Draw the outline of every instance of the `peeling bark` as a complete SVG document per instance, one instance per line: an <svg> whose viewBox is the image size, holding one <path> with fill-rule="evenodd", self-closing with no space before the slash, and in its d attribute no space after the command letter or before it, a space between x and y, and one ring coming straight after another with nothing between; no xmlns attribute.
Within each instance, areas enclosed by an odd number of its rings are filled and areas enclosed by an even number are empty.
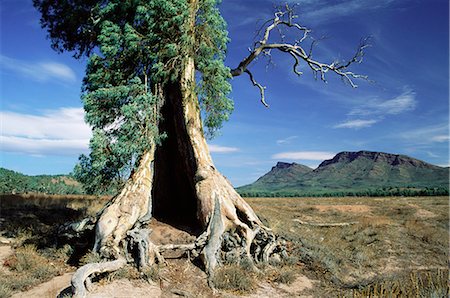
<svg viewBox="0 0 450 298"><path fill-rule="evenodd" d="M151 193L153 178L152 165L154 158L155 148L153 144L150 149L141 158L140 164L134 173L133 173L120 193L109 202L102 212L97 222L96 227L94 251L105 257L114 257L116 258L122 254L121 242L125 239L128 231L131 230L136 223L147 221L151 218Z"/></svg>
<svg viewBox="0 0 450 298"><path fill-rule="evenodd" d="M80 268L72 279L72 286L77 297L85 297L87 284L91 274L116 270L128 262L133 262L141 269L156 262L164 264L163 252L170 250L181 250L187 252L190 257L200 257L204 264L210 286L214 286L211 281L215 268L232 257L236 260L244 258L257 270L255 262L268 262L271 256L285 253L284 245L260 220L248 203L244 201L227 179L217 171L214 165L204 136L198 99L195 90L195 66L193 57L186 57L179 81L166 83L160 90L164 99L164 105L161 109L161 119L158 128L169 136L156 148L154 144L142 156L138 167L130 177L122 191L109 202L99 216L96 225L94 251L99 253L107 262L86 265ZM173 244L157 246L150 241L149 236L152 231L145 227L152 216L199 236L193 244ZM190 7L196 7L194 0Z"/></svg>

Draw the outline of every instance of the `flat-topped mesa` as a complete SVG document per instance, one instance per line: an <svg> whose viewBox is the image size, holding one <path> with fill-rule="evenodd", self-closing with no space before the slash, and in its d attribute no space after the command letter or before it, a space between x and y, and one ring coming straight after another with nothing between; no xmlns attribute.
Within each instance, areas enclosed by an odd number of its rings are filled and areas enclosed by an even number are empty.
<svg viewBox="0 0 450 298"><path fill-rule="evenodd" d="M281 162L279 161L273 168L272 166L272 170L277 169L285 169L295 165L299 165L297 163L293 162L294 163Z"/></svg>
<svg viewBox="0 0 450 298"><path fill-rule="evenodd" d="M409 165L414 167L429 168L433 168L437 167L437 166L409 157L405 155L395 154L380 152L369 151L365 151L351 152L345 151L339 153L331 159L323 161L318 168L322 168L331 164L340 163L348 163L352 162L357 159L363 158L377 162L383 162L389 164L393 166L402 165Z"/></svg>

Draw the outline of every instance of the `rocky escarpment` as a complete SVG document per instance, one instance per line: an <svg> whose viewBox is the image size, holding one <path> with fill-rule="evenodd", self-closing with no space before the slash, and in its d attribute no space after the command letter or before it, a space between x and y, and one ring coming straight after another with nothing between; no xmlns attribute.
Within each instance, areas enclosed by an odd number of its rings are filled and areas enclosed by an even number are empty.
<svg viewBox="0 0 450 298"><path fill-rule="evenodd" d="M241 193L312 193L335 192L358 192L369 189L402 188L419 189L438 188L449 189L449 169L430 164L425 162L405 155L369 151L347 152L339 153L331 159L324 161L314 170L306 166L295 163L279 162L267 173L251 184L237 188Z"/></svg>

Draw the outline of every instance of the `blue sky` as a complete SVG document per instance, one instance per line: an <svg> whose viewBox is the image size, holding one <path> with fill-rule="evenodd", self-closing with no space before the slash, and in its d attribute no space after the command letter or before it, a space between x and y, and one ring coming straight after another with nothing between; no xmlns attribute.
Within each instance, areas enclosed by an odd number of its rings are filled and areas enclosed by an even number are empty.
<svg viewBox="0 0 450 298"><path fill-rule="evenodd" d="M296 162L315 168L322 160L330 158L340 151L368 150L404 154L441 166L449 166L449 5L447 0L358 0L340 1L318 0L286 1L298 4L299 22L313 30L312 35L318 38L326 36L317 46L315 56L325 62L351 57L362 37L372 35L372 47L368 49L363 63L355 67L354 71L368 76L373 82L358 81L358 89L352 88L330 74L326 84L316 80L305 67L301 78L292 73L292 57L273 54L273 65L262 59L249 66L255 77L266 88L266 99L270 107L266 108L259 102L259 92L245 75L232 80L235 109L229 122L225 123L220 136L208 142L216 165L236 186L250 183L269 170L278 161ZM31 0L2 0L0 4L1 34L0 68L1 84L1 166L28 174L54 174L71 172L80 153L86 153L91 130L83 123L82 105L79 97L86 59L76 60L69 53L59 54L50 49L50 43L39 24L39 16L32 6ZM220 8L229 25L230 43L228 49L227 65L234 68L248 53L248 48L253 44L255 32L261 22L272 17L275 5L287 2L272 0L224 0Z"/></svg>

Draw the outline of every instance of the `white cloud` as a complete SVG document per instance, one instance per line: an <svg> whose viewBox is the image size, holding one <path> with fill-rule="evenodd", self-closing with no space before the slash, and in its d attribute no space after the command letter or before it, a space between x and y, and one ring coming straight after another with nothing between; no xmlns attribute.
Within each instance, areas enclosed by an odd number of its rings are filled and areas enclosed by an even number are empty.
<svg viewBox="0 0 450 298"><path fill-rule="evenodd" d="M399 134L400 137L409 141L411 141L417 144L441 143L450 141L449 130L449 126L445 123L446 124L428 126L419 128L412 130L406 131Z"/></svg>
<svg viewBox="0 0 450 298"><path fill-rule="evenodd" d="M414 110L417 104L417 102L415 98L416 94L414 91L408 89L400 95L392 99L383 101L375 100L369 101L363 105L355 108L351 111L350 111L349 115L363 116L364 115L382 115L380 116L389 115L394 115L402 113L408 111Z"/></svg>
<svg viewBox="0 0 450 298"><path fill-rule="evenodd" d="M89 144L89 139L32 139L23 137L5 136L0 136L1 144L1 150L6 152L25 153L35 156L52 155L71 155L86 152Z"/></svg>
<svg viewBox="0 0 450 298"><path fill-rule="evenodd" d="M282 159L295 160L317 160L321 161L327 159L333 158L336 154L331 152L311 151L299 151L297 152L283 152L272 155L272 159L276 159L278 160Z"/></svg>
<svg viewBox="0 0 450 298"><path fill-rule="evenodd" d="M279 145L287 144L291 143L291 141L299 137L297 136L289 136L289 137L282 139L277 140L276 143Z"/></svg>
<svg viewBox="0 0 450 298"><path fill-rule="evenodd" d="M40 62L36 63L19 60L0 55L0 64L2 68L22 76L41 82L53 80L71 83L76 81L76 76L74 72L71 68L64 64L52 62Z"/></svg>
<svg viewBox="0 0 450 298"><path fill-rule="evenodd" d="M323 22L329 20L334 20L340 17L344 17L357 14L363 11L374 10L389 6L395 0L380 0L376 1L370 0L358 0L336 1L329 1L317 0L319 1L302 0L298 1L290 0L291 3L300 3L300 10L307 11L301 14L302 17L319 22Z"/></svg>
<svg viewBox="0 0 450 298"><path fill-rule="evenodd" d="M439 158L440 156L436 154L432 153L434 152L427 151L426 154L430 157L435 158Z"/></svg>
<svg viewBox="0 0 450 298"><path fill-rule="evenodd" d="M436 142L449 142L450 138L450 136L448 135L437 135L433 137L432 136L431 141Z"/></svg>
<svg viewBox="0 0 450 298"><path fill-rule="evenodd" d="M239 151L239 148L233 147L229 147L216 145L212 144L208 144L208 145L210 152L215 153L230 153Z"/></svg>
<svg viewBox="0 0 450 298"><path fill-rule="evenodd" d="M371 126L377 122L378 121L373 119L369 120L358 119L356 120L351 120L343 122L334 126L334 128L345 128L358 129Z"/></svg>
<svg viewBox="0 0 450 298"><path fill-rule="evenodd" d="M55 110L49 110L41 115L22 114L13 112L0 111L1 125L1 151L14 152L37 155L45 155L49 154L68 155L75 154L87 151L89 140L91 136L91 131L88 125L84 121L84 113L82 108L62 108Z"/></svg>

